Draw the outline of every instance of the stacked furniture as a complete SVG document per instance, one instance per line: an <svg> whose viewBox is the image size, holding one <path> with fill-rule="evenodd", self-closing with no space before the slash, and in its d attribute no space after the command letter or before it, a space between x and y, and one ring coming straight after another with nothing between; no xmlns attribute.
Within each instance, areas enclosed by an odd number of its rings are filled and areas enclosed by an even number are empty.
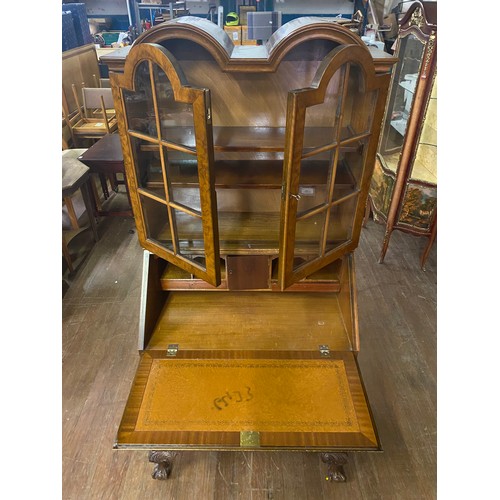
<svg viewBox="0 0 500 500"><path fill-rule="evenodd" d="M99 87L99 65L96 50L94 44L84 45L62 53L62 113L73 138L73 143L76 143L70 123L81 110L80 106L81 98L81 87ZM76 100L73 90L74 84L77 88L79 97Z"/></svg>

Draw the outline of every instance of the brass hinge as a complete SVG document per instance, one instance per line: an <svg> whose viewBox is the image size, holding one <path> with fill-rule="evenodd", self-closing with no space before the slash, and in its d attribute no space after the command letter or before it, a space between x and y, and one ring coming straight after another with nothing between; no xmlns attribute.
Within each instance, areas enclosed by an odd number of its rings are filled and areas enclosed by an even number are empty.
<svg viewBox="0 0 500 500"><path fill-rule="evenodd" d="M167 356L170 357L174 357L177 355L178 349L178 344L169 344L167 350Z"/></svg>
<svg viewBox="0 0 500 500"><path fill-rule="evenodd" d="M323 357L330 357L330 350L328 345L320 345L319 348L320 355Z"/></svg>

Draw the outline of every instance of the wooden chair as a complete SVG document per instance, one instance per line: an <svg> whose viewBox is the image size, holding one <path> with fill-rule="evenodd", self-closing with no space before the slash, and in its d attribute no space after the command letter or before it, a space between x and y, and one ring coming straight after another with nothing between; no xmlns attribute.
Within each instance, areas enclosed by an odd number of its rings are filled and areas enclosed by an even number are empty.
<svg viewBox="0 0 500 500"><path fill-rule="evenodd" d="M75 100L77 103L77 113L71 122L72 133L75 139L98 139L117 130L117 120L114 112L110 113L114 106L111 88L92 88L82 87L83 106L81 106L76 86L73 83L72 87Z"/></svg>
<svg viewBox="0 0 500 500"><path fill-rule="evenodd" d="M82 90L84 105L84 109L92 113L90 117L93 118L99 117L103 115L102 102L99 107L94 108L86 107L85 104L85 95L93 92L97 94L101 94L96 92L95 92L94 88L88 88L84 85L82 85ZM115 116L114 103L112 97L110 100L106 98L105 105L106 103L105 111L109 121ZM100 78L95 87L95 89L111 89L110 79L104 79ZM105 94L113 94L107 90L103 90ZM91 90L86 90L84 94L83 88Z"/></svg>
<svg viewBox="0 0 500 500"><path fill-rule="evenodd" d="M73 83L73 87L74 98L77 104L77 113L73 119L66 118L70 125L74 143L79 147L84 146L80 139L89 139L93 141L97 141L105 136L114 132L117 130L117 121L114 109L114 104L112 95L112 91L110 87L88 87L82 86L81 93L83 100L83 106L80 106L79 95L75 85ZM101 210L97 188L93 177L91 174L90 185L97 204L97 209ZM102 189L106 199L108 196L108 191L106 178L103 174L99 176ZM109 178L111 184L111 188L115 189L116 185L114 176ZM104 82L99 81L100 85Z"/></svg>
<svg viewBox="0 0 500 500"><path fill-rule="evenodd" d="M98 78L93 74L95 86L95 88L111 88L110 78L102 78L96 79ZM114 107L110 107L106 106L106 111L108 118L110 118L115 115ZM94 115L100 116L102 113L101 107L100 109L93 110ZM82 83L82 88L88 87Z"/></svg>

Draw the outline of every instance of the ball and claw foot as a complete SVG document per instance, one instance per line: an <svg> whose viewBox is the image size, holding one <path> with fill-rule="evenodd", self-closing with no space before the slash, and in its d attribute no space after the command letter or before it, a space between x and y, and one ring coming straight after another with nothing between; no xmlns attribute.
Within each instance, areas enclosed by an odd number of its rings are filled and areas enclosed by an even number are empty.
<svg viewBox="0 0 500 500"><path fill-rule="evenodd" d="M328 473L326 476L326 481L341 482L346 482L346 477L343 466L347 463L347 453L322 453L321 456L322 461L328 465Z"/></svg>
<svg viewBox="0 0 500 500"><path fill-rule="evenodd" d="M156 464L152 473L153 479L164 480L168 479L171 473L172 467L172 462L176 454L170 451L151 451L149 454L149 461Z"/></svg>

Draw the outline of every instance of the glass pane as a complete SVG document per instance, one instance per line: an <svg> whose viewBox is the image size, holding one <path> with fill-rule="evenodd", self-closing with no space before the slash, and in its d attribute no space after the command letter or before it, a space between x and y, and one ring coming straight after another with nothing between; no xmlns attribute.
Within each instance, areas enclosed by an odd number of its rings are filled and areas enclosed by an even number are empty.
<svg viewBox="0 0 500 500"><path fill-rule="evenodd" d="M191 154L163 147L168 182L170 191L169 194L169 200L186 206L197 211L201 211L201 206L199 182L197 157Z"/></svg>
<svg viewBox="0 0 500 500"><path fill-rule="evenodd" d="M320 256L321 254L321 247L320 245L324 228L327 210L325 208L324 210L306 218L297 220L296 223L295 248L295 257L300 257L307 260L311 260ZM298 266L302 263L299 261Z"/></svg>
<svg viewBox="0 0 500 500"><path fill-rule="evenodd" d="M412 107L415 90L425 45L412 34L400 39L398 54L399 59L393 76L380 145L380 151L388 168L396 171L400 153L406 131L407 122Z"/></svg>
<svg viewBox="0 0 500 500"><path fill-rule="evenodd" d="M328 225L325 252L329 252L333 250L350 239L352 235L352 229L358 196L354 196L331 207Z"/></svg>
<svg viewBox="0 0 500 500"><path fill-rule="evenodd" d="M163 70L155 65L154 73L156 94L161 126L161 138L166 141L192 148L196 147L194 131L194 122L192 104L184 103L175 100L173 89L170 81Z"/></svg>
<svg viewBox="0 0 500 500"><path fill-rule="evenodd" d="M335 193L333 199L336 200L352 191L360 188L363 173L365 166L365 161L369 143L369 137L351 143L347 146L340 148L340 158L335 181Z"/></svg>
<svg viewBox="0 0 500 500"><path fill-rule="evenodd" d="M155 118L151 84L148 61L143 61L137 67L135 75L135 91L123 90L124 103L128 122L129 129L157 138L157 131Z"/></svg>
<svg viewBox="0 0 500 500"><path fill-rule="evenodd" d="M199 257L204 255L203 232L201 218L195 217L177 209L171 209L174 227L173 232L169 219L167 206L146 196L141 195L141 201L145 220L148 239L153 240L174 253L173 236L177 234L178 241L177 254L182 256L190 260L198 260Z"/></svg>
<svg viewBox="0 0 500 500"><path fill-rule="evenodd" d="M425 116L413 166L411 174L411 178L434 184L437 184L437 83L434 79L433 88Z"/></svg>
<svg viewBox="0 0 500 500"><path fill-rule="evenodd" d="M351 63L349 72L348 85L344 106L342 124L343 138L349 138L371 132L372 120L377 99L378 91L365 92L364 76L361 68L357 65Z"/></svg>
<svg viewBox="0 0 500 500"><path fill-rule="evenodd" d="M338 120L340 113L340 109L346 65L344 65L333 75L327 87L324 102L307 108L305 118L304 143L304 153L313 149L335 143L337 140Z"/></svg>
<svg viewBox="0 0 500 500"><path fill-rule="evenodd" d="M195 257L204 256L204 246L202 222L201 218L194 217L188 214L178 210L174 210L179 243L179 254L186 258L193 260Z"/></svg>
<svg viewBox="0 0 500 500"><path fill-rule="evenodd" d="M300 171L297 212L299 217L310 210L316 208L329 202L329 187L331 183L332 170L335 162L335 157L337 149L335 148L302 160L300 167Z"/></svg>
<svg viewBox="0 0 500 500"><path fill-rule="evenodd" d="M171 200L179 204L191 209L196 212L201 214L201 209L200 194L199 189L173 185L171 188Z"/></svg>
<svg viewBox="0 0 500 500"><path fill-rule="evenodd" d="M131 147L133 154L138 186L154 194L162 199L166 199L165 194L164 183L162 173L161 160L158 145L154 143L133 137L130 137Z"/></svg>
<svg viewBox="0 0 500 500"><path fill-rule="evenodd" d="M172 237L172 233L169 221L167 206L144 195L140 195L141 203L146 226L147 238L155 241L169 250L173 251Z"/></svg>

